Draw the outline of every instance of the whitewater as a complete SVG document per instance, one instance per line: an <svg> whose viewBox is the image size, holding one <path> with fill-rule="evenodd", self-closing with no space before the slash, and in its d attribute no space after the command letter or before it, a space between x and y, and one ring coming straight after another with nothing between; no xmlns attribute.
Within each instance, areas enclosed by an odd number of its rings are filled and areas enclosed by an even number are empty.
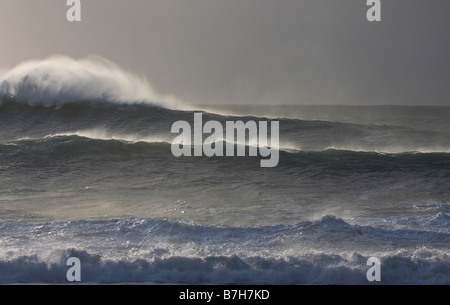
<svg viewBox="0 0 450 305"><path fill-rule="evenodd" d="M144 77L137 76L100 57L93 57L77 60L60 55L43 60L29 61L0 73L0 283L66 283L66 258L75 256L81 260L83 283L230 284L367 284L367 258L379 257L382 270L381 284L450 284L450 108L433 106L332 106L190 105L172 96L158 93ZM258 157L197 157L175 158L171 152L171 125L180 119L192 124L194 112L201 112L205 120L227 121L276 120L280 125L280 154L278 167L261 169Z"/></svg>

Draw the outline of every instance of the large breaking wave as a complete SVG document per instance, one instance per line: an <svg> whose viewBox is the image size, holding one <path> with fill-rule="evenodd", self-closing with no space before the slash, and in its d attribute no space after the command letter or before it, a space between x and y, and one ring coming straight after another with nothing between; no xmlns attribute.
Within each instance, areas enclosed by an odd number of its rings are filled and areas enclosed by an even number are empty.
<svg viewBox="0 0 450 305"><path fill-rule="evenodd" d="M88 101L92 102L99 101L103 102L107 101L121 103L149 103L171 108L182 108L182 103L175 98L158 94L145 78L137 76L120 68L112 62L99 56L92 56L78 60L58 55L41 61L36 60L24 62L7 72L0 72L0 96L14 97L17 102L34 106L42 106L59 108L68 103Z"/></svg>

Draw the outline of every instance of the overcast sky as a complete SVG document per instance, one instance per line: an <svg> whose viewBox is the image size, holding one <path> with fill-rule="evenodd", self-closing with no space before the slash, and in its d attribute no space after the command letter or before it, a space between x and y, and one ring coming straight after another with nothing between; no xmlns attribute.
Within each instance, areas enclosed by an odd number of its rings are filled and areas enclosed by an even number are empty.
<svg viewBox="0 0 450 305"><path fill-rule="evenodd" d="M25 60L46 58L54 54L62 54L77 58L93 55L98 55L113 61L124 69L146 77L157 91L163 94L171 94L190 103L345 104L433 104L450 105L450 0L382 0L382 22L369 23L366 18L366 0L82 0L82 22L70 24L66 19L66 0L0 0L0 68L11 68Z"/></svg>

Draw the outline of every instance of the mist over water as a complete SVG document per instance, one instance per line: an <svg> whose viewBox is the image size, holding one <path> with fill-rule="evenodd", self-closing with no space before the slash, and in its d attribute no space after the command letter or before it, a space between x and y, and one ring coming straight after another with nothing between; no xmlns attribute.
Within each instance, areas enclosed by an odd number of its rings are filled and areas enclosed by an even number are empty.
<svg viewBox="0 0 450 305"><path fill-rule="evenodd" d="M61 55L56 55L44 60L31 60L20 64L8 72L0 70L0 96L13 96L17 102L27 104L31 106L40 106L61 108L65 103L82 102L102 102L107 101L121 103L149 103L170 108L182 107L182 103L174 98L157 94L146 79L137 76L123 70L107 59L97 56L91 56L84 59L77 60Z"/></svg>
<svg viewBox="0 0 450 305"><path fill-rule="evenodd" d="M35 282L65 282L65 259L70 256L78 256L83 264L83 278L88 282L113 283L125 282L269 284L366 283L367 259L373 256L380 257L383 268L383 283L450 283L449 247L450 243L450 166L449 107L372 106L368 107L331 106L287 106L271 107L249 106L195 106L191 109L158 96L145 81L102 59L76 60L58 57L38 62L28 62L11 70L1 78L0 88L0 283ZM174 157L171 152L171 127L174 122L184 120L192 124L194 112L202 111L204 121L275 120L280 122L280 162L276 168L260 168L260 157Z"/></svg>

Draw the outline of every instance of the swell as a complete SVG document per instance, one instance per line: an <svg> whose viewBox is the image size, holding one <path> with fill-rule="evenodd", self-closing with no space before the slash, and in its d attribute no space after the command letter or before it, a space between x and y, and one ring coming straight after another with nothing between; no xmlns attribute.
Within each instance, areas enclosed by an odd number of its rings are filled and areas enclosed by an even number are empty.
<svg viewBox="0 0 450 305"><path fill-rule="evenodd" d="M50 135L71 133L85 135L86 132L92 132L102 139L116 139L129 138L138 141L145 141L149 138L162 138L169 143L175 137L170 132L172 124L177 121L182 120L193 123L193 111L172 110L153 105L143 104L124 105L105 102L94 103L88 102L67 104L57 111L53 109L44 107L32 107L8 101L0 109L0 138L2 142L16 140L22 138L41 138ZM436 153L441 152L445 153L450 152L450 138L446 130L434 131L386 125L343 123L327 121L313 121L281 118L276 120L280 122L280 147L296 151L312 151L341 150L395 154L410 152ZM264 117L244 116L228 116L212 113L203 112L203 121L216 120L223 124L227 121L252 121L270 120Z"/></svg>
<svg viewBox="0 0 450 305"><path fill-rule="evenodd" d="M0 147L6 148L9 147L23 148L24 149L41 146L50 150L51 152L51 148L68 146L73 147L92 147L109 149L111 146L126 147L138 147L148 149L156 146L165 147L169 152L172 144L172 138L168 135L161 135L117 134L112 133L104 129L99 128L90 130L81 130L73 132L64 132L46 135L41 137L23 137L0 142ZM292 162L297 158L321 158L344 162L350 161L353 159L357 162L375 159L386 162L390 160L397 161L404 160L419 161L431 161L448 160L450 156L450 152L427 152L415 151L394 153L333 148L327 148L323 150L316 151L300 150L288 147L279 147L280 154ZM223 140L223 146L226 147L229 143ZM244 145L247 152L250 146Z"/></svg>
<svg viewBox="0 0 450 305"><path fill-rule="evenodd" d="M27 237L25 242L32 246L39 246L35 242L51 243L56 246L69 244L85 237L87 247L93 247L97 244L104 250L111 247L118 249L118 253L109 253L112 260L121 251L126 254L127 250L116 246L123 241L127 241L137 248L157 248L163 245L169 249L189 253L208 253L220 256L224 251L234 253L241 251L248 254L254 254L267 247L271 248L270 256L288 254L291 246L308 246L298 253L310 253L306 250L326 248L329 243L334 243L333 249L351 250L363 246L368 252L388 242L391 249L403 249L414 248L418 246L447 250L450 240L450 215L440 212L423 216L406 217L394 216L377 219L351 219L352 222L362 222L353 224L333 215L327 215L315 220L302 221L292 224L283 224L260 226L242 226L208 225L180 219L130 217L126 218L99 218L75 219L68 222L56 219L45 222L35 217L13 221L0 218L0 237L13 243L20 242L19 236ZM199 247L205 246L207 251L184 251L183 246L189 244ZM117 236L109 245L103 237ZM0 256L8 255L2 248ZM170 254L170 251L162 254Z"/></svg>
<svg viewBox="0 0 450 305"><path fill-rule="evenodd" d="M144 138L163 134L167 135L170 131L170 118L177 119L184 112L171 110L161 107L143 104L127 105L120 105L106 102L96 103L85 102L65 105L59 110L43 107L32 107L15 103L10 101L4 104L0 111L0 138L2 142L15 140L23 138L43 138L49 135L62 134L76 134L85 131L92 131L92 133L103 134L102 138L126 134Z"/></svg>
<svg viewBox="0 0 450 305"><path fill-rule="evenodd" d="M205 157L199 158L189 157L175 158L171 151L171 141L169 136L161 136L113 135L106 133L102 130L93 130L71 133L63 133L34 138L27 137L0 143L0 155L4 161L10 160L14 163L31 159L43 161L54 158L70 160L78 160L82 158L107 159L109 155L125 159L134 157L136 161L157 158L168 164L175 164L181 162L189 163L193 162L201 166L204 159L227 164L232 164L237 161L232 167L238 167L244 165L252 166L262 157ZM299 170L296 175L307 172L329 175L360 174L377 174L398 172L434 173L435 177L450 179L450 153L424 153L412 152L391 154L384 153L329 149L322 151L303 151L280 148L280 161L277 167L281 170L290 173L295 169ZM246 146L247 153L250 146ZM227 144L224 141L224 149Z"/></svg>

